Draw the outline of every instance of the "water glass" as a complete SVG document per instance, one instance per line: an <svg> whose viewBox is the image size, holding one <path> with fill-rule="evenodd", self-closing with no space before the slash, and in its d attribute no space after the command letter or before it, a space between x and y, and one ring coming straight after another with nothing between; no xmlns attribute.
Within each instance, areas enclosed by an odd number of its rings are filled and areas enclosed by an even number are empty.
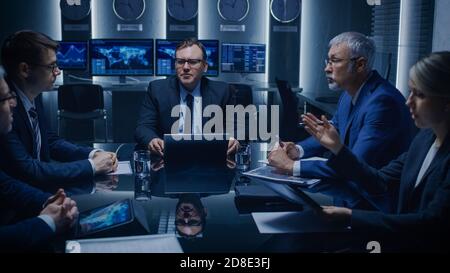
<svg viewBox="0 0 450 273"><path fill-rule="evenodd" d="M251 152L250 145L242 145L237 152L236 155L235 160L236 158L236 168L242 170L248 170L250 167L251 156Z"/></svg>
<svg viewBox="0 0 450 273"><path fill-rule="evenodd" d="M150 173L151 165L150 156L150 152L147 150L137 150L139 151L134 151L133 155L134 161L134 171L137 176L148 176Z"/></svg>

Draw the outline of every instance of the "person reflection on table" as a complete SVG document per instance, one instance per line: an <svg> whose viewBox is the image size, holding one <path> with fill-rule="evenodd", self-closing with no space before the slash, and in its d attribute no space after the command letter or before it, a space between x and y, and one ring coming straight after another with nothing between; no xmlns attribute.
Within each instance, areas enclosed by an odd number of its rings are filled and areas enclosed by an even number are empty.
<svg viewBox="0 0 450 273"><path fill-rule="evenodd" d="M196 194L182 194L176 207L176 218L175 222L176 230L180 236L188 238L194 238L199 236L203 232L206 220L207 213L207 209L203 205L200 199L200 196Z"/></svg>

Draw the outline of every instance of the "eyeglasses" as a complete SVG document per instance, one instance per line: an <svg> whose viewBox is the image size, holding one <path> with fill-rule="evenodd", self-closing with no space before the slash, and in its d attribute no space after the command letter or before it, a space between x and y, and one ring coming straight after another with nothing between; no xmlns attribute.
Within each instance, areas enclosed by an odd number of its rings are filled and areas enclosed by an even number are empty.
<svg viewBox="0 0 450 273"><path fill-rule="evenodd" d="M190 65L188 66L197 66L203 62L203 60L199 59L186 59L176 58L175 60L175 64L178 66L184 66L186 62Z"/></svg>
<svg viewBox="0 0 450 273"><path fill-rule="evenodd" d="M353 61L357 60L357 59L361 57L355 57L353 58L347 59L333 58L329 59L331 58L327 58L323 61L325 61L325 66L332 65L330 66L335 66L337 64L342 62L346 60Z"/></svg>
<svg viewBox="0 0 450 273"><path fill-rule="evenodd" d="M202 225L202 221L201 220L197 220L193 219L187 221L187 222L182 219L178 219L175 221L175 225L178 226L200 226Z"/></svg>
<svg viewBox="0 0 450 273"><path fill-rule="evenodd" d="M4 98L0 99L0 103L1 103L5 101L16 100L17 98L17 96L15 92L10 92L8 96Z"/></svg>
<svg viewBox="0 0 450 273"><path fill-rule="evenodd" d="M46 68L51 70L52 73L57 74L55 73L59 72L59 67L57 63L53 63L55 64L46 65L38 64L33 64L33 65Z"/></svg>

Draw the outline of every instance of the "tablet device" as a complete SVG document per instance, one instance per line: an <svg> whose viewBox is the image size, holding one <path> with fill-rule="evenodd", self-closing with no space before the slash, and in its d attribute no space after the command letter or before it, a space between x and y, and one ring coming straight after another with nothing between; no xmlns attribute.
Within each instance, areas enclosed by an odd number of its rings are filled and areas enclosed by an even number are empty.
<svg viewBox="0 0 450 273"><path fill-rule="evenodd" d="M114 203L87 211L80 214L76 233L76 237L85 237L90 235L97 234L103 231L113 229L120 226L125 225L134 221L134 212L132 203L130 199L125 199Z"/></svg>

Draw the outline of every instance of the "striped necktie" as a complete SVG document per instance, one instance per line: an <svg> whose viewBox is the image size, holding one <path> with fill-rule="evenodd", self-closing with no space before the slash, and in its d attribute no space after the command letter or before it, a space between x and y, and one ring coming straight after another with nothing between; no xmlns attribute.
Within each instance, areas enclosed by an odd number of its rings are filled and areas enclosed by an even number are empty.
<svg viewBox="0 0 450 273"><path fill-rule="evenodd" d="M185 124L184 128L185 128L184 132L187 133L193 133L194 131L193 116L194 118L193 102L194 98L191 94L187 94L185 98L186 104L186 105L190 111L191 115L190 124L191 124L190 129L191 127L191 132L187 132L186 128L186 124L187 120L185 118Z"/></svg>
<svg viewBox="0 0 450 273"><path fill-rule="evenodd" d="M33 146L35 158L40 161L41 138L39 124L37 113L35 108L33 106L28 112L30 119L32 127L33 135Z"/></svg>

